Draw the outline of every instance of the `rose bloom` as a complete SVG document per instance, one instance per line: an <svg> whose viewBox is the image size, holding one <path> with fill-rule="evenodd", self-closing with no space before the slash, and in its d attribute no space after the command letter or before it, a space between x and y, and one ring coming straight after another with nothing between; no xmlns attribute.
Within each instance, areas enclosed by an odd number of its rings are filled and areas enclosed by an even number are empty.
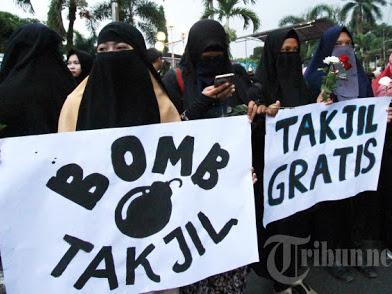
<svg viewBox="0 0 392 294"><path fill-rule="evenodd" d="M391 82L392 81L391 78L390 78L386 76L384 77L382 77L379 81L378 83L381 85L386 86L386 87L389 86L389 85Z"/></svg>
<svg viewBox="0 0 392 294"><path fill-rule="evenodd" d="M346 55L341 55L340 57L340 61L344 63L347 63L349 59Z"/></svg>
<svg viewBox="0 0 392 294"><path fill-rule="evenodd" d="M328 56L330 57L326 57L323 61L324 63L329 65L330 64L336 64L340 62L339 58L334 56Z"/></svg>
<svg viewBox="0 0 392 294"><path fill-rule="evenodd" d="M343 66L347 72L352 66L349 62L347 62L343 64Z"/></svg>

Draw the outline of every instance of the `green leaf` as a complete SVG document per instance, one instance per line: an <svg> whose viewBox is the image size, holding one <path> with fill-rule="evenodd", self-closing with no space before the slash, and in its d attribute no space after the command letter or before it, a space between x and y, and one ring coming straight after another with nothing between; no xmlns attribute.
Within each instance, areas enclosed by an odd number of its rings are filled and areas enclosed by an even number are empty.
<svg viewBox="0 0 392 294"><path fill-rule="evenodd" d="M232 108L232 111L227 115L230 116L235 116L247 114L248 110L248 107L244 104L240 105L235 106L237 107Z"/></svg>
<svg viewBox="0 0 392 294"><path fill-rule="evenodd" d="M0 130L4 129L6 126L5 124L0 124Z"/></svg>

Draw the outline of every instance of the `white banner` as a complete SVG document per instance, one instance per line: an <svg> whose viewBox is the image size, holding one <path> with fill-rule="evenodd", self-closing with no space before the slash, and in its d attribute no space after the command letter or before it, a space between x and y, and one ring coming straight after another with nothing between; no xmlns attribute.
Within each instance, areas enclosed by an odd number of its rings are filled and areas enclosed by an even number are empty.
<svg viewBox="0 0 392 294"><path fill-rule="evenodd" d="M387 110L391 97L383 98L363 98L327 105L319 103L288 109L279 110L276 117L267 117L266 124L264 181L264 213L263 222L264 226L271 222L279 220L309 208L319 202L330 200L337 200L354 196L363 191L377 189L381 161L386 129Z"/></svg>
<svg viewBox="0 0 392 294"><path fill-rule="evenodd" d="M108 129L5 139L0 142L2 156L0 166L0 242L7 294L61 293L139 293L178 287L258 261L254 200L251 172L251 150L250 127L247 117L238 117L152 125L128 128Z"/></svg>

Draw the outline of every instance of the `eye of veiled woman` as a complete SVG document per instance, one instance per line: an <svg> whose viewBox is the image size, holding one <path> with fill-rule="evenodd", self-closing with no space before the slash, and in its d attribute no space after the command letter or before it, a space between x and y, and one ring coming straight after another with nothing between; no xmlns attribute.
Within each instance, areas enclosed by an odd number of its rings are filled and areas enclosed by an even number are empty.
<svg viewBox="0 0 392 294"><path fill-rule="evenodd" d="M100 47L98 47L98 52L103 52L107 51L107 48L104 46Z"/></svg>
<svg viewBox="0 0 392 294"><path fill-rule="evenodd" d="M133 47L130 45L126 43L122 42L121 42L117 44L116 43L115 50L116 51L131 50L133 50Z"/></svg>

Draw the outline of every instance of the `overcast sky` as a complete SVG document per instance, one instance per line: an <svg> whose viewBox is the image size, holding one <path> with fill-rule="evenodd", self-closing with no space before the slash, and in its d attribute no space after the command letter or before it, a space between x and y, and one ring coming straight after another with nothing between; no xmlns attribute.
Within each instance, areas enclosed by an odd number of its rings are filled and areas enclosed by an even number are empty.
<svg viewBox="0 0 392 294"><path fill-rule="evenodd" d="M258 0L256 5L247 5L247 8L254 10L261 20L261 26L258 31L270 30L278 27L279 20L288 15L301 15L307 10L318 4L325 3L332 5L341 6L345 4L345 0L330 0L326 1L316 0ZM203 9L201 0L153 0L164 7L167 19L174 23L173 36L177 41L180 37L180 32L185 29L189 29L196 21L200 19ZM46 22L48 7L50 0L30 0L36 12L35 16L24 12L14 4L14 0L1 0L0 10L7 11L22 17L34 17ZM246 51L248 56L252 53L254 47L262 45L262 43L254 41L247 41L245 47L245 42L231 44L231 50L234 57L245 57ZM237 37L252 34L253 30L252 26L244 31L243 28L243 22L238 18L230 21L231 25L237 32ZM77 19L75 28L85 36L90 35L85 27L83 20ZM384 7L384 22L390 23L391 5ZM103 0L87 0L88 4L91 6ZM178 44L175 49L176 54L182 50L182 44Z"/></svg>

